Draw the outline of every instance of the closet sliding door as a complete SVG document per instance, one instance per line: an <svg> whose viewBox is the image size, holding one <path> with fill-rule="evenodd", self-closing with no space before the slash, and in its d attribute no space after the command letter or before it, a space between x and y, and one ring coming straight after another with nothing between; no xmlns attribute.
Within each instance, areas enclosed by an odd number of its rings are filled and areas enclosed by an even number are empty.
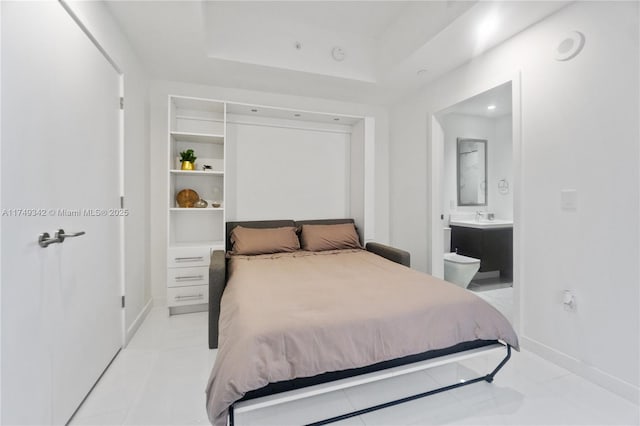
<svg viewBox="0 0 640 426"><path fill-rule="evenodd" d="M232 174L230 178L233 183L235 196L229 214L237 220L258 220L289 218L298 219L337 218L350 216L350 130L339 128L328 129L313 123L298 123L294 125L273 119L259 124L237 118L228 120L229 148Z"/></svg>

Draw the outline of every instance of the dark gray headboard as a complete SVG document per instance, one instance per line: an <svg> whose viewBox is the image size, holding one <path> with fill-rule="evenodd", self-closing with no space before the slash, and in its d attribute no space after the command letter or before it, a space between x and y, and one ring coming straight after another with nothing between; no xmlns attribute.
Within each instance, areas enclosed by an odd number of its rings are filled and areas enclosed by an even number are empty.
<svg viewBox="0 0 640 426"><path fill-rule="evenodd" d="M254 221L235 221L226 223L226 251L230 251L232 246L230 239L230 232L237 226L241 226L249 228L266 228L285 227L292 226L296 227L307 224L307 225L314 224L331 224L354 223L353 219L346 218L344 219L330 219L308 220L292 221L294 220L276 220Z"/></svg>
<svg viewBox="0 0 640 426"><path fill-rule="evenodd" d="M309 220L303 220L295 221L296 226L299 226L307 224L308 225L322 224L323 225L337 224L350 223L354 223L353 219L346 218L348 219L331 219Z"/></svg>

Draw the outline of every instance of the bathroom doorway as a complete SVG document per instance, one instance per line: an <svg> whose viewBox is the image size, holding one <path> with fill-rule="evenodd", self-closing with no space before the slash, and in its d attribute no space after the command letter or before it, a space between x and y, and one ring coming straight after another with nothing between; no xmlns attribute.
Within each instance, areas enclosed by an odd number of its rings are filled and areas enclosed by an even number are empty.
<svg viewBox="0 0 640 426"><path fill-rule="evenodd" d="M432 273L471 291L495 306L519 329L520 268L518 264L519 254L519 201L520 139L519 78L514 78L478 93L472 94L441 109L432 116L431 162L432 176L431 199L432 210L431 231Z"/></svg>

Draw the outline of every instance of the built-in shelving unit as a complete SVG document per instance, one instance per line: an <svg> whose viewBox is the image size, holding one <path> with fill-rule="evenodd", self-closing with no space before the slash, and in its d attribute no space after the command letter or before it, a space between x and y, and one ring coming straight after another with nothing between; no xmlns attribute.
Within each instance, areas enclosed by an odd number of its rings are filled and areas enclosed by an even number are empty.
<svg viewBox="0 0 640 426"><path fill-rule="evenodd" d="M223 101L219 101L172 95L169 99L168 153L168 211L167 303L171 313L176 307L191 305L206 305L208 298L208 269L211 250L224 249L225 197L225 162L226 106ZM178 205L176 196L182 189L191 189L207 202L207 208L185 208ZM181 170L180 153L191 148L197 157L194 170ZM220 207L212 207L214 201Z"/></svg>

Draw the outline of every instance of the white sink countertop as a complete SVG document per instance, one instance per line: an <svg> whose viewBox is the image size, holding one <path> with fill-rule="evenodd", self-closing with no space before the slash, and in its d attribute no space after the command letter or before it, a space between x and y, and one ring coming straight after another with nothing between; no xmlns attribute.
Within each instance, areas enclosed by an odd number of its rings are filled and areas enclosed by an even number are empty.
<svg viewBox="0 0 640 426"><path fill-rule="evenodd" d="M513 227L513 221L511 220L496 219L490 220L486 219L482 219L478 221L474 220L465 220L458 219L450 221L450 226L471 227L469 228L486 229L511 228Z"/></svg>

